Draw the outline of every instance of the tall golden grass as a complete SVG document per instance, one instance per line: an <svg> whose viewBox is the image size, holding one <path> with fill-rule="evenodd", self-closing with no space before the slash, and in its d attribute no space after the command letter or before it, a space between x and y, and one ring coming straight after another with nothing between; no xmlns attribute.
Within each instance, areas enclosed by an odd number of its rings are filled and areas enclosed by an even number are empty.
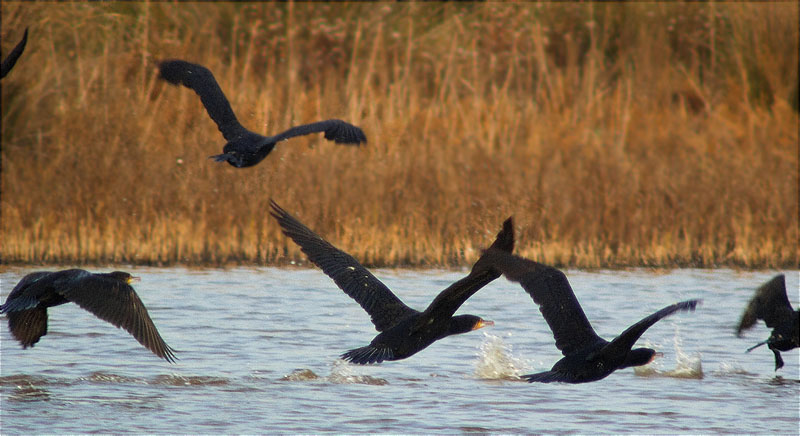
<svg viewBox="0 0 800 436"><path fill-rule="evenodd" d="M370 265L467 265L489 244L506 216L516 217L519 253L551 264L581 267L672 266L798 267L798 3L500 4L307 4L40 3L2 2L2 54L7 53L31 25L27 50L2 85L2 263L263 264L305 259L267 214L270 197L330 241ZM242 170L207 160L225 144L194 92L157 80L156 60L179 57L211 68L243 125L265 134L319 119L341 118L363 127L370 141L364 148L339 147L315 135L282 143L259 166Z"/></svg>

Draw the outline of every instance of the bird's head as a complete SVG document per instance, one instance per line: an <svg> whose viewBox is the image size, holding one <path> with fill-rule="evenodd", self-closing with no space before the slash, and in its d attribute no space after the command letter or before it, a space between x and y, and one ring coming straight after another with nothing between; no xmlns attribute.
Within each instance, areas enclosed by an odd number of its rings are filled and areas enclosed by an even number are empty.
<svg viewBox="0 0 800 436"><path fill-rule="evenodd" d="M127 284L130 284L135 281L139 281L141 279L137 276L133 276L129 273L120 271L115 271L108 274L110 276L114 278Z"/></svg>
<svg viewBox="0 0 800 436"><path fill-rule="evenodd" d="M634 366L640 366L648 364L658 357L662 357L664 353L656 352L655 350L648 348L637 348L630 351L627 356L625 361L622 366L622 368Z"/></svg>
<svg viewBox="0 0 800 436"><path fill-rule="evenodd" d="M479 329L488 326L494 325L494 321L486 320L474 315L460 315L452 318L449 330L450 334L455 334L466 333L470 331Z"/></svg>

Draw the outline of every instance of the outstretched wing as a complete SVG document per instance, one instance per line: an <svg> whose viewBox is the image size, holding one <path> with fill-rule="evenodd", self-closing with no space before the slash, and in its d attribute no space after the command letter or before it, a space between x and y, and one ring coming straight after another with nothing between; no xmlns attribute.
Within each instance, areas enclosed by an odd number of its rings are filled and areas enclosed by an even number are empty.
<svg viewBox="0 0 800 436"><path fill-rule="evenodd" d="M53 273L49 271L42 271L28 274L20 280L9 294L4 304L0 306L0 313L11 313L29 309L38 305L45 289L44 287L39 287L31 289L30 285L40 280L52 275Z"/></svg>
<svg viewBox="0 0 800 436"><path fill-rule="evenodd" d="M2 62L0 65L0 78L4 78L10 71L14 66L20 56L23 52L26 45L28 33L28 28L26 27L23 37L21 40L8 55Z"/></svg>
<svg viewBox="0 0 800 436"><path fill-rule="evenodd" d="M314 264L321 268L343 291L361 305L364 310L370 315L377 331L383 331L394 325L400 320L418 312L407 306L384 285L350 255L338 249L320 237L271 200L270 204L272 209L271 214L279 223L283 232L295 242Z"/></svg>
<svg viewBox="0 0 800 436"><path fill-rule="evenodd" d="M780 274L758 288L753 297L748 304L743 314L737 329L737 336L741 336L744 330L751 328L759 319L764 320L768 328L773 328L784 322L793 316L793 310L787 296L785 282L785 276Z"/></svg>
<svg viewBox="0 0 800 436"><path fill-rule="evenodd" d="M315 133L324 132L325 139L334 141L335 143L346 144L353 144L357 145L363 142L368 142L364 133L359 127L338 119L327 120L293 127L270 138L271 142L276 142L294 137Z"/></svg>
<svg viewBox="0 0 800 436"><path fill-rule="evenodd" d="M47 334L47 326L48 316L45 307L35 307L30 309L12 312L7 313L9 329L14 338L18 340L24 348L33 347L39 340L43 336Z"/></svg>
<svg viewBox="0 0 800 436"><path fill-rule="evenodd" d="M645 331L661 319L679 311L694 311L697 304L702 301L698 299L692 299L668 306L644 318L628 328L598 352L600 354L622 355L624 352L628 352Z"/></svg>
<svg viewBox="0 0 800 436"><path fill-rule="evenodd" d="M191 63L181 60L167 60L159 63L160 77L170 83L176 85L181 84L195 91L199 96L209 115L216 124L226 140L230 141L237 138L247 131L238 121L229 103L210 70L200 65Z"/></svg>
<svg viewBox="0 0 800 436"><path fill-rule="evenodd" d="M52 282L53 273L48 271L30 273L21 279L9 294L4 304L0 306L0 313L7 314L9 330L15 339L19 341L24 348L31 347L47 332L47 314L45 306L37 307L40 303L40 298L45 297L48 290L46 286L30 286L40 281L47 282Z"/></svg>
<svg viewBox="0 0 800 436"><path fill-rule="evenodd" d="M431 315L451 317L465 301L483 287L500 276L500 270L492 267L485 253L473 267L469 275L451 285L439 294L431 303L425 311L425 315ZM512 217L503 222L503 227L489 249L512 253L514 245L514 234ZM426 322L427 316L420 317L420 322Z"/></svg>
<svg viewBox="0 0 800 436"><path fill-rule="evenodd" d="M567 383L580 383L586 381L576 376L573 372L565 371L557 371L552 370L533 374L522 375L521 377L531 383L537 382L546 383L558 382Z"/></svg>
<svg viewBox="0 0 800 436"><path fill-rule="evenodd" d="M170 362L175 362L174 350L165 343L150 317L145 306L133 288L128 284L100 274L87 273L80 276L67 277L55 283L56 291L68 300L74 302L84 309L92 313L99 318L127 331L141 344L158 356Z"/></svg>
<svg viewBox="0 0 800 436"><path fill-rule="evenodd" d="M357 364L364 365L378 363L380 363L386 360L395 360L394 355L394 349L387 347L381 347L371 345L351 350L341 355L341 359Z"/></svg>
<svg viewBox="0 0 800 436"><path fill-rule="evenodd" d="M490 249L485 254L492 262L509 280L519 282L536 303L554 335L556 346L566 356L593 344L604 341L595 332L582 309L565 275L558 269L498 250Z"/></svg>

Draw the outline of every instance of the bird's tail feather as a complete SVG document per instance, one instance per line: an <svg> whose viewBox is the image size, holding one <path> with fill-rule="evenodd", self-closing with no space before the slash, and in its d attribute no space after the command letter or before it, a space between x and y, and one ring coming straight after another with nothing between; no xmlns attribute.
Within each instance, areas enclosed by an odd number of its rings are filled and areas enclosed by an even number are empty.
<svg viewBox="0 0 800 436"><path fill-rule="evenodd" d="M209 159L214 159L214 161L219 162L226 162L230 156L229 154L225 153L223 154L209 156Z"/></svg>

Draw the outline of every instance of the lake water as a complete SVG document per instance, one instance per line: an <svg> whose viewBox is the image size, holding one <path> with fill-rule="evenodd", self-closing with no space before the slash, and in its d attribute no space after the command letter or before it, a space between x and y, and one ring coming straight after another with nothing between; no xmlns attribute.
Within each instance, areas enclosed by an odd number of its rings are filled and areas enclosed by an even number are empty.
<svg viewBox="0 0 800 436"><path fill-rule="evenodd" d="M560 357L549 330L532 299L517 285L501 277L476 294L459 310L496 321L496 326L442 340L408 359L365 367L341 363L338 354L369 343L376 333L366 313L318 269L282 268L241 268L216 270L125 268L143 279L134 285L165 341L179 352L176 365L158 359L127 334L72 304L50 309L49 333L32 349L23 350L9 334L5 318L0 325L0 431L4 434L66 433L532 433L798 433L800 422L800 350L783 353L786 367L775 373L773 355L765 346L746 354L745 349L770 335L762 322L741 340L734 335L735 325L754 290L776 273L708 270L566 272L596 332L608 340L645 315L679 300L703 298L696 312L675 314L651 327L639 342L664 352L664 357L642 370L623 369L598 382L579 385L526 383L514 376L549 369ZM373 272L410 306L423 309L440 290L464 275L466 271L384 269ZM20 278L35 268L6 268L0 275L0 297L3 301ZM785 272L791 302L798 305L798 271Z"/></svg>

